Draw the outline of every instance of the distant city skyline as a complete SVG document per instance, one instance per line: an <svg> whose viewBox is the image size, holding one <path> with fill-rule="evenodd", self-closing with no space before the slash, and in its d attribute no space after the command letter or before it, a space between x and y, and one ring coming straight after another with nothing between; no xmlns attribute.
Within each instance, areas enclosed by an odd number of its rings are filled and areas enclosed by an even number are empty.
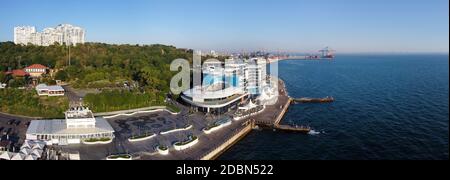
<svg viewBox="0 0 450 180"><path fill-rule="evenodd" d="M36 26L37 31L41 31L46 27L52 27L58 24L72 24L82 27L86 30L86 41L116 44L164 44L184 48L203 50L215 50L221 52L254 51L258 50L290 52L315 52L329 45L340 53L406 53L437 52L448 53L449 45L449 19L448 0L375 0L371 1L349 0L249 0L242 1L236 0L211 1L203 0L184 1L180 0L132 0L128 1L112 0L78 1L60 0L2 0L0 8L0 41L14 41L14 26Z"/></svg>

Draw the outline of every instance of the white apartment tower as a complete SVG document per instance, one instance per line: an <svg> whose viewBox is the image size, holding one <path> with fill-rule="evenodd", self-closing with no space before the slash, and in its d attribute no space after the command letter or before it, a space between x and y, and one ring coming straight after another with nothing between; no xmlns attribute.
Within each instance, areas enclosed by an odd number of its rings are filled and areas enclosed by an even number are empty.
<svg viewBox="0 0 450 180"><path fill-rule="evenodd" d="M57 42L60 44L74 45L79 44L85 44L85 30L79 27L74 26L69 24L61 24L54 28L46 28L41 32L36 32L36 28L31 26L17 27L14 28L14 40L15 44L19 44L26 45L30 43L34 45L43 46L48 46L52 45Z"/></svg>
<svg viewBox="0 0 450 180"><path fill-rule="evenodd" d="M267 84L266 83L267 70L266 66L267 64L265 59L261 58L253 58L248 60L247 65L247 70L245 73L247 84L246 88L247 92L253 95L260 95L263 89Z"/></svg>
<svg viewBox="0 0 450 180"><path fill-rule="evenodd" d="M36 32L36 31L35 27L28 26L24 26L22 27L15 27L14 30L14 40L15 44L29 44L27 43L31 41L32 34L35 34Z"/></svg>

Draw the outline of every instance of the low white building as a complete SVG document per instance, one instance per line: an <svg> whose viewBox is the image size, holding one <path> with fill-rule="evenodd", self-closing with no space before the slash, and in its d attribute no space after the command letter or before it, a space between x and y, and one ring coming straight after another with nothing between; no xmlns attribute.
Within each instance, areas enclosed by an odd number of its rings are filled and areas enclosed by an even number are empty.
<svg viewBox="0 0 450 180"><path fill-rule="evenodd" d="M40 84L35 88L36 90L38 95L41 96L63 96L65 95L65 91L63 87L59 86L48 86L45 84Z"/></svg>
<svg viewBox="0 0 450 180"><path fill-rule="evenodd" d="M38 140L45 141L49 145L59 145L80 144L84 140L93 139L108 138L112 140L114 137L114 130L108 122L103 118L95 118L92 112L87 108L81 107L73 108L65 113L66 118L61 120L36 120L32 121L27 131L26 136L27 140Z"/></svg>

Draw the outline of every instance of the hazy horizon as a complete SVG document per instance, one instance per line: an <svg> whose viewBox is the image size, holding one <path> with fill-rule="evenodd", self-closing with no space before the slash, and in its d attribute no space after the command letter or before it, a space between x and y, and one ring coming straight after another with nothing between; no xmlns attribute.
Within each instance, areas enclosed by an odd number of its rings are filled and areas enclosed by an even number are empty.
<svg viewBox="0 0 450 180"><path fill-rule="evenodd" d="M384 0L373 1L345 0L340 1L330 0L267 0L261 1L253 0L239 1L235 0L219 1L194 0L188 2L177 0L132 0L128 1L112 0L81 1L55 0L3 0L0 7L0 17L5 17L0 22L0 42L13 41L13 27L18 26L35 26L39 32L46 27L54 27L60 24L67 23L82 27L87 31L86 41L113 44L162 44L207 51L214 50L221 52L236 52L261 50L271 52L312 53L329 46L341 53L440 53L449 54L449 27L448 0L398 0L394 1Z"/></svg>

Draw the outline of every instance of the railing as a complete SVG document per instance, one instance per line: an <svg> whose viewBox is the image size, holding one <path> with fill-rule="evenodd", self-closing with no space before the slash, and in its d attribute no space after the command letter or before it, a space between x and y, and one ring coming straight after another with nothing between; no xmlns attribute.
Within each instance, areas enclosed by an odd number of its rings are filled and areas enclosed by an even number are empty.
<svg viewBox="0 0 450 180"><path fill-rule="evenodd" d="M161 111L165 111L172 114L176 115L180 113L176 112L172 112L172 110L170 110L165 106L153 106L155 107L150 107L137 109L120 111L103 113L96 113L93 115L98 116L105 116L103 117L107 119L109 118L113 118L121 116L133 116L137 114L150 113L158 112Z"/></svg>
<svg viewBox="0 0 450 180"><path fill-rule="evenodd" d="M282 111L277 118L274 124L275 125L281 124L280 123L283 118L289 107L292 102L292 100L290 97L289 99L285 105L284 106Z"/></svg>
<svg viewBox="0 0 450 180"><path fill-rule="evenodd" d="M217 144L214 145L212 149L202 154L197 160L211 160L217 157L225 150L230 147L228 145L224 147L225 144L231 144L229 145L236 143L236 140L239 139L243 136L249 132L250 132L254 125L255 120L249 120L241 124L242 125L241 128L236 129L233 133L231 133L230 137L226 139L223 143ZM245 133L241 135L241 137L236 137L236 136L241 133ZM229 142L233 140L231 139L237 139L233 142ZM213 152L217 152L215 153L213 155Z"/></svg>

